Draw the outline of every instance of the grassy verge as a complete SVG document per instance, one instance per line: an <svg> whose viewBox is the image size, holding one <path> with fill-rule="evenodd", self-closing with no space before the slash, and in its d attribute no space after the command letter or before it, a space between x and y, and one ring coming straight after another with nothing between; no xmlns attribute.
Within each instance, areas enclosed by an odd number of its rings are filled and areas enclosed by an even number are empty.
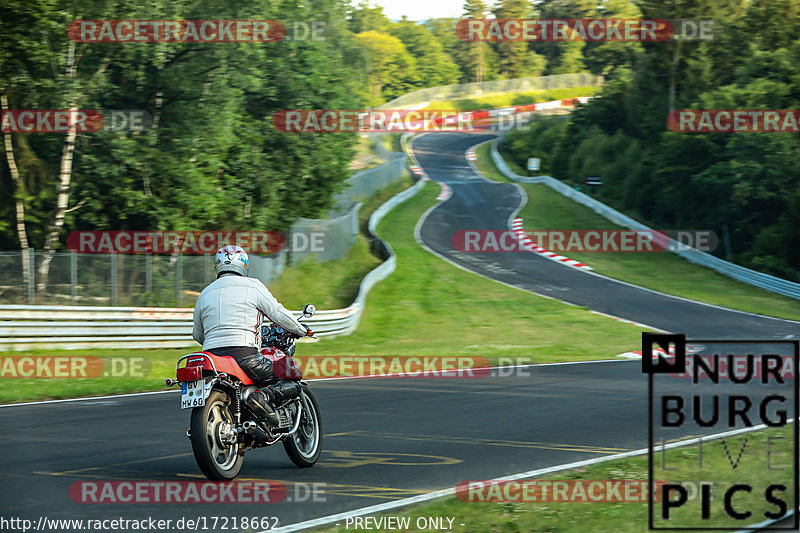
<svg viewBox="0 0 800 533"><path fill-rule="evenodd" d="M334 338L300 346L297 355L475 355L476 352L496 363L500 357L540 362L607 359L641 344L641 332L639 328L587 312L583 309L540 297L458 269L421 248L414 238L414 229L418 220L434 202L440 187L430 182L420 193L388 214L379 226L378 233L391 244L397 254L397 270L371 290L358 332L350 336ZM172 375L175 361L188 350L118 350L113 355L123 357L148 357L154 370L146 378L67 379L0 379L0 402L162 389L161 379ZM68 355L112 355L101 350L75 350ZM303 289L301 302L316 301L316 295ZM34 353L14 353L14 355L38 355ZM327 271L328 263L319 266Z"/></svg>
<svg viewBox="0 0 800 533"><path fill-rule="evenodd" d="M351 162L348 168L356 172L373 168L384 162L375 154L372 138L359 135L354 146L355 153Z"/></svg>
<svg viewBox="0 0 800 533"><path fill-rule="evenodd" d="M477 159L474 162L480 173L494 181L501 182L513 182L510 179L500 172L494 164L491 158L491 142L487 142L480 145L475 151Z"/></svg>
<svg viewBox="0 0 800 533"><path fill-rule="evenodd" d="M276 282L270 284L270 291L289 309L299 309L311 301L320 309L334 309L348 307L357 295L361 281L366 274L380 264L381 260L371 254L368 241L363 235L359 235L355 245L344 258L320 263L312 257L296 266L285 270ZM390 198L413 184L409 174L407 173L401 180L382 189L370 197L363 200L363 204L359 211L359 226L365 234L369 217L373 211Z"/></svg>
<svg viewBox="0 0 800 533"><path fill-rule="evenodd" d="M693 264L675 254L667 252L659 253L606 252L598 253L568 251L565 255L588 264L601 274L669 294L738 310L789 319L800 320L800 301L778 295L738 281L701 266ZM542 184L522 184L528 196L528 202L518 215L524 220L524 227L527 231L553 229L569 230L602 229L616 229L620 227ZM478 168L488 177L500 181L510 181L495 168L490 156L488 143L476 151Z"/></svg>
<svg viewBox="0 0 800 533"><path fill-rule="evenodd" d="M306 304L312 302L320 309L336 309L346 307L352 303L358 292L359 285L364 276L382 262L372 255L366 238L359 234L355 244L344 258L319 263L313 256L293 267L286 268L277 281L270 284L269 289L281 303L289 309L300 309Z"/></svg>
<svg viewBox="0 0 800 533"><path fill-rule="evenodd" d="M385 147L392 152L403 152L400 140L402 135L403 134L397 133L389 133L383 135L381 137Z"/></svg>
<svg viewBox="0 0 800 533"><path fill-rule="evenodd" d="M596 86L533 91L522 93L499 94L473 98L456 99L433 102L427 107L437 110L451 110L466 111L516 106L583 96L591 96L599 92L602 87Z"/></svg>
<svg viewBox="0 0 800 533"><path fill-rule="evenodd" d="M721 440L704 443L702 448L703 460L702 469L697 469L697 446L666 450L665 465L678 470L660 471L660 454L656 455L654 478L672 483L686 482L688 502L678 509L672 510L669 522L656 520L655 527L725 527L736 529L764 521L763 511L776 511L776 507L764 501L764 488L771 483L782 483L788 487L788 491L774 493L790 506L793 499L792 487L791 448L793 424L783 428L764 430L726 439L725 443L732 454L737 454L746 436L747 444L736 468L732 467ZM455 517L453 530L474 533L558 532L562 533L607 532L622 533L647 531L648 503L605 503L576 501L534 502L463 501L453 496L400 511L387 513L392 516L408 516L412 527L403 531L421 531L414 526L418 517ZM536 480L648 480L647 455L639 457L605 462L583 468L554 473ZM749 483L753 488L752 494L738 492L733 500L735 508L741 511L750 510L753 516L745 520L733 520L724 513L723 500L725 490L736 483ZM699 486L701 482L711 483L711 514L708 520L700 520ZM781 463L789 468L780 471L767 470L767 437L771 437L770 447L773 467ZM347 531L343 526L324 530L330 533ZM655 517L660 517L661 503L654 504ZM474 493L476 500L482 494ZM374 529L379 532L390 530Z"/></svg>
<svg viewBox="0 0 800 533"><path fill-rule="evenodd" d="M516 174L522 176L528 176L528 171L511 158L504 155L504 159L511 170ZM501 155L503 154L502 147L500 150Z"/></svg>

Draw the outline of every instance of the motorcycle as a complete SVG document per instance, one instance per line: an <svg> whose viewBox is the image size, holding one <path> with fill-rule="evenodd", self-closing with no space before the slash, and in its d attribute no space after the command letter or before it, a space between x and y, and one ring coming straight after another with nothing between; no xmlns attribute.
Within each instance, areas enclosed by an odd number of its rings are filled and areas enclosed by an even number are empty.
<svg viewBox="0 0 800 533"><path fill-rule="evenodd" d="M281 380L266 387L256 387L232 357L217 356L208 352L194 352L181 357L176 366L176 379L166 379L166 386L181 385L180 409L191 409L190 426L185 433L191 442L194 456L199 467L208 479L216 481L230 481L238 475L242 467L245 451L270 446L280 441L292 463L301 468L314 466L320 456L322 441L322 426L317 402L293 358L296 336L275 324L261 326L261 353L273 361L273 373ZM309 303L303 308L302 317L309 318L315 314L315 307Z"/></svg>

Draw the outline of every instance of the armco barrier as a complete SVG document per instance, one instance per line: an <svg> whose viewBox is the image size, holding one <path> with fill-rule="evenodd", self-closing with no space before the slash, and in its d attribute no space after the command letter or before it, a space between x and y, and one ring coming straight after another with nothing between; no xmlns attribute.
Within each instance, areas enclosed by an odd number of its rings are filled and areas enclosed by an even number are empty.
<svg viewBox="0 0 800 533"><path fill-rule="evenodd" d="M737 265L696 249L687 247L671 239L669 244L676 245L673 249L675 253L693 263L707 267L727 276L760 288L795 299L800 299L800 284L779 278ZM497 168L506 176L514 181L526 183L543 183L563 195L591 209L596 213L616 224L629 229L652 231L649 227L639 222L550 176L524 177L513 172L502 157L497 149L497 140L491 143L491 157Z"/></svg>
<svg viewBox="0 0 800 533"><path fill-rule="evenodd" d="M182 347L196 345L192 338L192 308L180 308L50 306L1 305L0 310L0 351L13 351L37 349L120 348L159 348ZM351 308L319 312L307 322L321 336L335 335L343 332L350 324L355 313Z"/></svg>
<svg viewBox="0 0 800 533"><path fill-rule="evenodd" d="M39 349L123 348L164 348L197 346L192 337L192 308L109 307L0 305L0 352ZM304 320L320 337L351 334L357 327L370 289L393 272L396 265L396 257L388 243L377 237L375 229L380 221L389 211L421 190L426 183L421 179L412 187L396 195L380 206L370 217L368 225L371 240L385 260L365 276L360 285L358 294L352 305L342 309L318 311L314 317Z"/></svg>

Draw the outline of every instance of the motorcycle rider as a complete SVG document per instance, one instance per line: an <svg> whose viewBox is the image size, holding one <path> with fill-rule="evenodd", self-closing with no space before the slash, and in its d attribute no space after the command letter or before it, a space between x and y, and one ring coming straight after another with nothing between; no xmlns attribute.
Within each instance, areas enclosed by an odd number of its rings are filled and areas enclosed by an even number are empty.
<svg viewBox="0 0 800 533"><path fill-rule="evenodd" d="M262 317L268 318L286 330L300 337L312 334L308 327L298 322L291 313L280 304L260 280L249 277L249 259L245 250L238 246L228 245L223 247L215 254L214 265L217 279L206 287L198 297L194 310L193 338L202 345L202 349L215 355L233 357L245 373L261 389L250 396L264 409L266 415L274 421L278 418L269 404L272 394L267 386L275 382L272 367L272 361L261 354L259 343Z"/></svg>

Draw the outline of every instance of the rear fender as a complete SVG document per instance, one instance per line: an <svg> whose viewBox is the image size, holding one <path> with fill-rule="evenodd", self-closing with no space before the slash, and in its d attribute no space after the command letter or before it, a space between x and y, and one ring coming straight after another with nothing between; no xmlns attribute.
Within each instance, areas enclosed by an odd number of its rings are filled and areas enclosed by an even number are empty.
<svg viewBox="0 0 800 533"><path fill-rule="evenodd" d="M224 373L236 378L244 385L253 385L252 381L244 372L233 357L225 356L218 356L208 352L194 352L181 357L178 362L178 368L182 361L186 360L186 366L202 366L204 373L208 372L215 376Z"/></svg>

